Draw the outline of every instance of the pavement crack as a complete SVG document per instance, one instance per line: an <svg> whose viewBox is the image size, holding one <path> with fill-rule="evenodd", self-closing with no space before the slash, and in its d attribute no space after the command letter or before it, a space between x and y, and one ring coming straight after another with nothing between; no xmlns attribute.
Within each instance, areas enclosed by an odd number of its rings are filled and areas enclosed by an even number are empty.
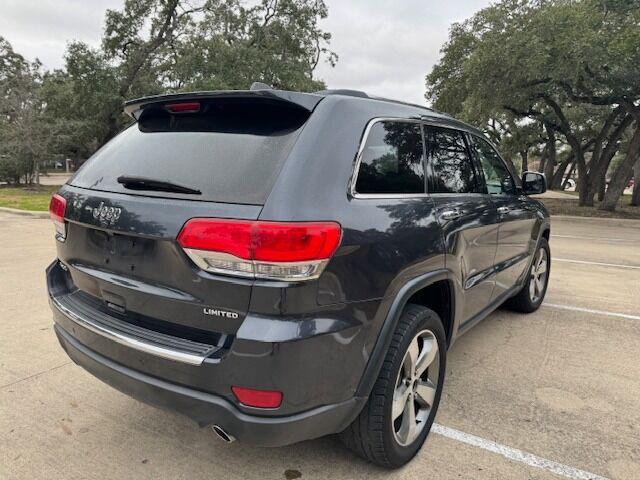
<svg viewBox="0 0 640 480"><path fill-rule="evenodd" d="M0 386L0 390L4 390L4 389L15 385L33 378L35 378L55 370L65 366L73 363L72 361L68 361L56 366L55 366L43 371L39 372L18 380Z"/></svg>

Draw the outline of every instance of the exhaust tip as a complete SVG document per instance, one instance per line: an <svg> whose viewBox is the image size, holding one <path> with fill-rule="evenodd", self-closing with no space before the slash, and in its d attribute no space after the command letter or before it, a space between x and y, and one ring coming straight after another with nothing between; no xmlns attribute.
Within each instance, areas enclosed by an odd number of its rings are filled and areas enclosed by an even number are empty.
<svg viewBox="0 0 640 480"><path fill-rule="evenodd" d="M231 443L235 441L235 437L234 437L226 432L223 428L217 425L212 425L212 429L220 439L221 439L226 443Z"/></svg>

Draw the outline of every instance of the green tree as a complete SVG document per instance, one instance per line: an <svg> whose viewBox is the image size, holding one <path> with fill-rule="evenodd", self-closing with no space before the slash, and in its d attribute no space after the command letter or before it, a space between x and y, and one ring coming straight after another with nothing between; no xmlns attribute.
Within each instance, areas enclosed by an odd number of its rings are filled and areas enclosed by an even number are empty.
<svg viewBox="0 0 640 480"><path fill-rule="evenodd" d="M324 88L324 83L313 78L313 73L320 60L324 57L333 65L338 57L326 47L332 35L318 28L318 20L327 17L327 9L323 1L277 0L264 0L258 5L247 8L238 0L210 0L204 5L199 20L194 22L192 34L180 38L171 48L166 63L162 67L165 82L173 88L183 90L234 89L244 89L254 81L260 81L278 88L306 91L312 91Z"/></svg>
<svg viewBox="0 0 640 480"><path fill-rule="evenodd" d="M44 77L41 95L47 106L45 114L50 127L57 132L54 150L75 161L81 161L89 156L123 127L127 120L121 113L123 98L118 91L118 70L108 62L103 53L80 42L73 42L68 46L65 58L65 69L47 73Z"/></svg>
<svg viewBox="0 0 640 480"><path fill-rule="evenodd" d="M39 61L30 62L14 51L8 41L0 36L0 180L10 183L18 183L23 180L27 183L31 183L38 171L38 161L47 155L52 135L51 131L47 128L43 115L44 105L39 95L39 89L41 82L41 65Z"/></svg>
<svg viewBox="0 0 640 480"><path fill-rule="evenodd" d="M122 103L132 98L175 91L217 89L247 89L253 81L261 81L282 89L315 90L325 87L322 82L312 77L319 60L325 59L334 65L337 58L327 47L331 35L318 27L318 20L327 16L327 8L322 0L265 0L254 6L246 8L240 0L125 0L123 9L106 11L104 33L101 48L93 49L81 42L72 42L67 49L65 68L45 75L43 93L46 99L48 120L61 129L57 136L58 150L71 158L80 160L87 157L122 129L128 120L122 114Z"/></svg>
<svg viewBox="0 0 640 480"><path fill-rule="evenodd" d="M580 204L592 204L594 196L602 184L610 162L628 128L638 128L637 113L640 96L640 31L637 27L640 17L640 5L635 0L549 0L544 2L529 0L504 0L479 12L472 18L452 28L449 42L444 46L442 60L427 77L427 96L437 108L453 108L469 119L503 118L506 111L518 118L528 118L543 123L548 137L560 135L559 140L568 144L579 174ZM633 166L635 155L635 144L631 142L628 157L614 172L612 186L619 186L618 179L624 177ZM614 207L617 188L610 188Z"/></svg>

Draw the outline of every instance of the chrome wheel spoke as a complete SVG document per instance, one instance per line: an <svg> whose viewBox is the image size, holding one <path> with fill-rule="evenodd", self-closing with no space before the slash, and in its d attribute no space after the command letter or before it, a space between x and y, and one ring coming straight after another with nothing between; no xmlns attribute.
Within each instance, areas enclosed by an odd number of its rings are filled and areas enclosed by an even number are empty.
<svg viewBox="0 0 640 480"><path fill-rule="evenodd" d="M397 433L402 442L406 444L411 442L416 435L417 426L416 423L415 408L412 396L410 396L405 404L405 407L403 412L402 423L398 432Z"/></svg>
<svg viewBox="0 0 640 480"><path fill-rule="evenodd" d="M538 275L540 275L546 273L547 270L546 261L544 262L538 266L537 271Z"/></svg>
<svg viewBox="0 0 640 480"><path fill-rule="evenodd" d="M529 294L532 302L537 302L541 297L544 291L547 279L547 272L548 266L546 249L540 248L536 254L531 268L529 284Z"/></svg>
<svg viewBox="0 0 640 480"><path fill-rule="evenodd" d="M409 347L405 360L404 366L410 377L415 370L420 352L417 337L412 340L412 341Z"/></svg>
<svg viewBox="0 0 640 480"><path fill-rule="evenodd" d="M410 395L411 391L411 385L406 385L404 380L399 387L395 389L392 408L392 420L395 421L404 411Z"/></svg>
<svg viewBox="0 0 640 480"><path fill-rule="evenodd" d="M422 349L418 358L416 370L415 374L418 378L422 375L433 362L438 352L437 342L435 338L429 339L424 338Z"/></svg>
<svg viewBox="0 0 640 480"><path fill-rule="evenodd" d="M431 408L433 405L436 393L436 385L429 380L419 380L416 391L417 396L416 399L421 406Z"/></svg>
<svg viewBox="0 0 640 480"><path fill-rule="evenodd" d="M535 276L532 276L529 283L529 291L530 297L533 301L534 300L536 299L536 295L535 288L536 288L535 283Z"/></svg>

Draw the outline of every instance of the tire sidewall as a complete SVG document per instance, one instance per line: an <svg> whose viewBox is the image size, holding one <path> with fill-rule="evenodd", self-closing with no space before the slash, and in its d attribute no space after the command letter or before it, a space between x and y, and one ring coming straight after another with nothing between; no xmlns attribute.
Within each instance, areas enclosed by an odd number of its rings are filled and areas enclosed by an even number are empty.
<svg viewBox="0 0 640 480"><path fill-rule="evenodd" d="M392 359L392 368L393 376L388 381L386 396L390 401L386 402L384 414L383 439L390 464L398 467L412 459L422 446L433 424L440 401L445 377L446 365L446 340L443 325L437 314L431 310L424 308L421 314L417 316L411 326L406 332ZM425 329L432 331L436 337L438 343L439 369L438 383L433 407L430 412L424 429L412 444L405 446L398 444L393 433L392 408L395 383L405 355L411 342L416 334Z"/></svg>

